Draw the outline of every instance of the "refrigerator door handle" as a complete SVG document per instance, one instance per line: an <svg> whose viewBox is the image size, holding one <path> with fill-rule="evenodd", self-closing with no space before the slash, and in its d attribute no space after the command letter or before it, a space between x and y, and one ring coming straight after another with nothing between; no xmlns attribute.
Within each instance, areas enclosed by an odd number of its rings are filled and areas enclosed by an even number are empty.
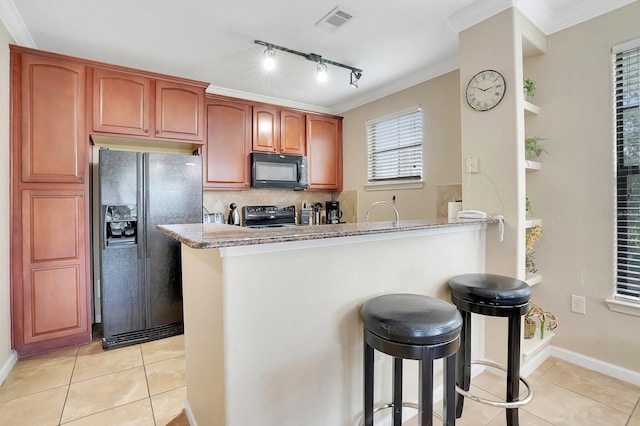
<svg viewBox="0 0 640 426"><path fill-rule="evenodd" d="M104 214L102 218L102 224L101 224L103 232L103 249L106 249L108 244L107 241L107 224L106 219L108 208L105 204L104 208L105 206Z"/></svg>

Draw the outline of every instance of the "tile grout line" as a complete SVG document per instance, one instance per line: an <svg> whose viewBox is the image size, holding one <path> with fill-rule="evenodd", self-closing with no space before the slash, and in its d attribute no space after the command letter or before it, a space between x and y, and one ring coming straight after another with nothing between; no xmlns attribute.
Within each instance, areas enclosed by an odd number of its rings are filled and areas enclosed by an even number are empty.
<svg viewBox="0 0 640 426"><path fill-rule="evenodd" d="M556 383L542 377L540 379L545 381L549 384L556 386L575 395L586 399L592 402L611 409L616 411L631 418L634 411L640 401L640 399L636 403L634 407L629 414L618 408L611 405L602 401L600 401L589 396L581 393L573 389L566 387L562 384Z"/></svg>
<svg viewBox="0 0 640 426"><path fill-rule="evenodd" d="M157 425L153 404L151 399L151 395L148 378L146 369L147 365L145 360L144 353L142 350L142 344L138 344L141 356L143 367L146 385L147 385L147 390L149 397L148 397L154 424L154 425L158 426Z"/></svg>
<svg viewBox="0 0 640 426"><path fill-rule="evenodd" d="M58 425L62 425L62 420L66 405L70 391L70 389L73 377L77 363L78 355L79 351L79 347L77 347L75 353L74 362L70 377L69 378L69 382L67 386L67 390L60 415L58 423Z"/></svg>

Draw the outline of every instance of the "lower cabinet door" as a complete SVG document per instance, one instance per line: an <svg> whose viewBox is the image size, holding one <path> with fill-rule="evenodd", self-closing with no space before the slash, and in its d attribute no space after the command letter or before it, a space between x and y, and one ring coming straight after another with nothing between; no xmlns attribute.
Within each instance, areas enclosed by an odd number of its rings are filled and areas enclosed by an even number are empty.
<svg viewBox="0 0 640 426"><path fill-rule="evenodd" d="M74 190L58 189L24 189L22 195L22 278L13 280L14 310L14 346L20 355L35 353L76 343L83 343L91 340L91 327L87 262L88 256L86 232L86 214L87 208L84 189Z"/></svg>

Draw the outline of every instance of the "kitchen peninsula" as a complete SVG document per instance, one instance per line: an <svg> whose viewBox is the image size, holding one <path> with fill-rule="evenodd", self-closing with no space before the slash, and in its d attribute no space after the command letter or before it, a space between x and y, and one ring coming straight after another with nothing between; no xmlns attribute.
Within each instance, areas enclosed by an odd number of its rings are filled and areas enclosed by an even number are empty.
<svg viewBox="0 0 640 426"><path fill-rule="evenodd" d="M446 279L457 274L484 271L486 220L450 223L431 221L380 222L256 229L217 224L166 225L158 228L182 243L183 297L186 352L187 414L192 425L231 426L249 425L274 426L295 426L356 425L362 410L362 325L359 314L360 305L371 297L386 293L417 293L450 300ZM380 353L376 368L376 401L389 400L391 391L390 358ZM405 362L405 401L417 401L417 361ZM437 373L436 386L440 384Z"/></svg>

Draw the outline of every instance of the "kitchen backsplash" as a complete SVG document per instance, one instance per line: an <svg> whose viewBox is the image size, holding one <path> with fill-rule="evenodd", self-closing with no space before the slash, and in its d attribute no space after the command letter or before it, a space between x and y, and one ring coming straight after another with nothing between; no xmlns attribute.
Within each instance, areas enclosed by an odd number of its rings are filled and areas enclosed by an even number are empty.
<svg viewBox="0 0 640 426"><path fill-rule="evenodd" d="M226 219L229 213L231 203L236 203L240 212L243 206L254 205L295 205L298 223L300 218L301 201L307 201L311 204L318 202L322 203L322 215L325 215L325 201L338 201L343 212L342 221L349 223L357 222L357 190L348 190L339 192L331 191L303 191L258 189L247 191L203 191L203 206L211 213L223 213Z"/></svg>

